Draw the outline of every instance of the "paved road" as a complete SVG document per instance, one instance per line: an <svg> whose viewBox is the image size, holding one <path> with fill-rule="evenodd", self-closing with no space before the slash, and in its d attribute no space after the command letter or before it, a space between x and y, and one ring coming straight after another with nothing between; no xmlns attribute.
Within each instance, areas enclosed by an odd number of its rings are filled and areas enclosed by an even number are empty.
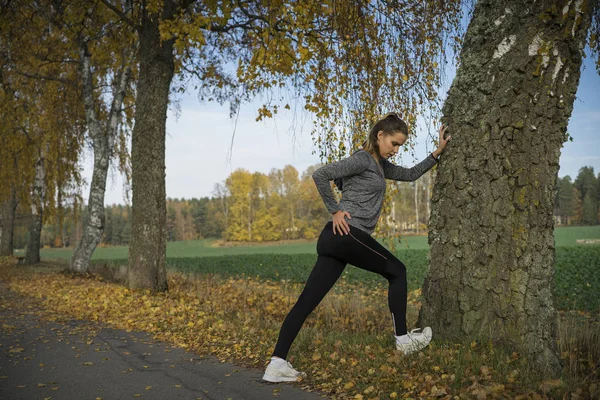
<svg viewBox="0 0 600 400"><path fill-rule="evenodd" d="M279 399L302 400L323 399L321 395L304 391L296 386L288 384L269 384L261 381L262 371L249 369L221 362L213 358L203 358L197 355L152 339L150 335L143 332L127 332L88 322L80 321L50 322L41 320L28 302L18 295L7 291L0 281L0 400L33 400L136 399L157 399L250 400Z"/></svg>

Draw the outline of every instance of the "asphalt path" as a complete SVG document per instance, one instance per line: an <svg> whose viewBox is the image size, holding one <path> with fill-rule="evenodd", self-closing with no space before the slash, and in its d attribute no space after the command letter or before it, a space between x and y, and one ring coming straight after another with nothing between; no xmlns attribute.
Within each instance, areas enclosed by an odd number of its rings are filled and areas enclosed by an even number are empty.
<svg viewBox="0 0 600 400"><path fill-rule="evenodd" d="M150 334L143 332L128 332L88 321L69 320L57 322L45 321L36 306L21 295L11 292L0 281L0 400L21 400L146 399L258 400L271 399L302 400L323 399L321 394L300 389L301 384L272 384L261 381L263 371L250 369L223 362L211 357L204 357L153 339Z"/></svg>

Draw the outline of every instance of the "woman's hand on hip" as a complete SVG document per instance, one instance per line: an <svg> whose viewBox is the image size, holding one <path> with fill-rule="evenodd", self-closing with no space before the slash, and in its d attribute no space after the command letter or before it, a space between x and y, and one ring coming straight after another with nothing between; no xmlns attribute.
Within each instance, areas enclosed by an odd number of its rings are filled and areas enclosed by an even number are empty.
<svg viewBox="0 0 600 400"><path fill-rule="evenodd" d="M336 235L336 228L340 235L349 234L350 228L345 218L352 219L349 213L345 211L340 210L333 214L333 231Z"/></svg>

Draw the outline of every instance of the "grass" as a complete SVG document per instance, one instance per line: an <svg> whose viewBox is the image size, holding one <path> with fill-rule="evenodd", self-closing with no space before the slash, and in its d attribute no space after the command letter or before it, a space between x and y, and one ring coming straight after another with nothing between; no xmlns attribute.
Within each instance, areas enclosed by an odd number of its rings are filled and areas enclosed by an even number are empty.
<svg viewBox="0 0 600 400"><path fill-rule="evenodd" d="M167 242L167 258L203 257L248 254L316 254L316 241L302 241L294 243L281 243L254 245L248 245L238 244L234 246L226 247L215 246L218 242L214 238L180 242ZM591 226L589 227L560 227L555 229L555 239L557 247L578 246L575 239L600 239L600 226ZM92 259L126 259L128 255L128 246L110 246L108 247L99 247L95 250ZM398 243L397 250L421 250L429 248L427 236L406 236ZM41 249L41 259L69 259L73 252L73 248L58 248L56 249ZM24 252L20 250L15 253L20 255Z"/></svg>
<svg viewBox="0 0 600 400"><path fill-rule="evenodd" d="M316 254L240 254L227 256L166 258L167 269L185 273L202 274L211 274L227 277L246 277L264 280L304 283L312 268L316 258ZM555 271L553 282L553 291L556 308L563 310L575 310L600 311L600 250L600 246L574 246L556 248ZM421 288L428 269L427 250L405 250L397 250L395 255L407 265L407 277L408 289L412 291ZM387 286L387 281L379 275L348 265L341 277L350 284L358 284L373 288ZM95 260L92 263L99 266L104 264L116 271L116 266L126 266L127 259Z"/></svg>
<svg viewBox="0 0 600 400"><path fill-rule="evenodd" d="M577 239L600 239L600 224L595 226L566 227L560 227L555 229L555 241L557 247L575 246L579 246L576 242Z"/></svg>

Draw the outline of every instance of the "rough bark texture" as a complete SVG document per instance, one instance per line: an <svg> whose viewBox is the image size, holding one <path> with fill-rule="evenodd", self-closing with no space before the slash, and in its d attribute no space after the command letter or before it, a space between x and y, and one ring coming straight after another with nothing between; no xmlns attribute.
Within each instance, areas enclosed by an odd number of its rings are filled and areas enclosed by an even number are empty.
<svg viewBox="0 0 600 400"><path fill-rule="evenodd" d="M17 204L15 191L12 188L9 198L4 203L0 204L0 257L13 256L13 242L14 220Z"/></svg>
<svg viewBox="0 0 600 400"><path fill-rule="evenodd" d="M102 238L105 225L105 216L104 203L107 177L114 143L117 132L121 109L130 73L127 56L124 60L125 64L122 71L116 73L112 105L109 116L109 122L102 127L97 115L93 92L93 80L91 68L91 56L88 51L86 42L82 41L80 46L81 68L81 73L83 84L83 94L86 113L86 121L90 137L93 141L94 159L94 166L88 202L88 218L85 222L84 232L72 257L70 265L72 270L83 273L88 271L92 254Z"/></svg>
<svg viewBox="0 0 600 400"><path fill-rule="evenodd" d="M35 170L35 177L34 186L32 192L32 210L31 221L25 257L25 264L35 264L40 262L41 235L43 219L43 202L45 195L45 172L44 161L42 157L39 157L36 163Z"/></svg>
<svg viewBox="0 0 600 400"><path fill-rule="evenodd" d="M513 344L549 374L560 372L560 362L556 352L557 315L552 298L554 252L553 219L554 197L560 154L579 79L585 39L590 23L591 5L585 1L548 0L536 2L479 0L465 38L460 65L443 109L444 121L450 128L453 138L440 162L432 197L429 240L431 256L430 269L423 288L423 302L419 324L431 326L436 337L450 339L481 336Z"/></svg>
<svg viewBox="0 0 600 400"><path fill-rule="evenodd" d="M165 262L166 248L166 200L165 177L165 136L167 112L170 85L174 74L173 40L160 41L158 16L144 15L139 33L140 43L140 69L137 87L136 110L136 119L132 135L132 239L129 251L129 261L128 284L131 289L143 288L155 291L167 291ZM167 19L174 15L174 5L172 1L165 1L163 12L163 19Z"/></svg>

